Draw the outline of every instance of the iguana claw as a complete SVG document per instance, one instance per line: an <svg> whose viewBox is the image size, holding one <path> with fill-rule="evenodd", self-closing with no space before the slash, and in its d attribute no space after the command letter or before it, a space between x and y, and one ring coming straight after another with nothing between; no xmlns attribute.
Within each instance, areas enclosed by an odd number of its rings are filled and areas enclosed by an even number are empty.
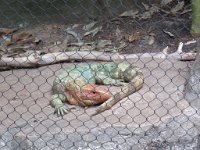
<svg viewBox="0 0 200 150"><path fill-rule="evenodd" d="M57 114L58 118L60 116L62 116L68 112L64 106L59 106L56 108L55 109L54 113Z"/></svg>

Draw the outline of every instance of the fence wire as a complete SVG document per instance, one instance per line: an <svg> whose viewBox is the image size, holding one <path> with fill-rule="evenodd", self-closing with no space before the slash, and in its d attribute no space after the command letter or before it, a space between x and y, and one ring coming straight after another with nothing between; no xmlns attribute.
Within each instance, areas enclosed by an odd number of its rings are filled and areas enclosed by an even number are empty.
<svg viewBox="0 0 200 150"><path fill-rule="evenodd" d="M35 1L15 0L1 0L0 11L0 99L0 150L7 150L38 150L74 150L80 149L87 150L100 149L139 150L199 150L199 109L198 95L194 91L199 91L198 76L195 72L198 68L198 62L195 67L194 59L196 55L197 39L191 35L190 30L192 14L190 1L176 0L149 1L125 0L108 1L92 0L56 0L52 1L46 0ZM98 110L102 111L93 116ZM194 69L190 69L193 64ZM108 110L103 111L103 107Z"/></svg>

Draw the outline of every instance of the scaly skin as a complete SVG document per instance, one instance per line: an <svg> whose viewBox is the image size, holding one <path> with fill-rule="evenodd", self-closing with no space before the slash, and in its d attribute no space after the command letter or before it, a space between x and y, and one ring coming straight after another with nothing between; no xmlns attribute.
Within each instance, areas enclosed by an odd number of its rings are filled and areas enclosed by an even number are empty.
<svg viewBox="0 0 200 150"><path fill-rule="evenodd" d="M53 84L53 93L52 97L51 104L55 109L55 113L59 116L61 116L68 112L64 107L63 102L67 102L74 105L87 106L97 105L102 103L104 103L97 108L94 115L104 111L111 108L112 106L125 97L140 89L143 84L143 75L140 69L136 67L132 67L131 65L124 63L117 64L113 63L109 64L103 64L100 63L96 64L88 64L76 65L75 67L64 70L61 74L56 77ZM112 96L108 89L105 85L123 86L122 91Z"/></svg>
<svg viewBox="0 0 200 150"><path fill-rule="evenodd" d="M81 91L77 91L71 90L71 89L65 92L65 97L69 97L69 95L72 95L73 98L69 99L68 102L68 103L72 105L87 106L92 106L100 104L104 102L109 99L112 95L113 94L109 91L108 87L101 85L89 84L85 84L81 89Z"/></svg>
<svg viewBox="0 0 200 150"><path fill-rule="evenodd" d="M133 67L129 66L129 67L123 64L118 68L124 67L126 68L123 73L123 75L122 77L127 84L125 84L122 88L120 92L114 95L109 99L95 109L95 112L91 115L93 116L97 115L109 109L113 106L118 102L124 98L132 94L142 88L144 81L144 77L142 71L137 67Z"/></svg>

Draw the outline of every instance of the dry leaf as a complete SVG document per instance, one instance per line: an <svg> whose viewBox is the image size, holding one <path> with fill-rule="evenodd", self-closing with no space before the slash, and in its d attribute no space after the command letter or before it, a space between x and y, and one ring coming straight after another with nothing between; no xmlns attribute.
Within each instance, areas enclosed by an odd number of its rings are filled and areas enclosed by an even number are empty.
<svg viewBox="0 0 200 150"><path fill-rule="evenodd" d="M50 24L46 25L47 29L51 30L56 29L60 29L64 28L64 25L58 24L54 23L56 24Z"/></svg>
<svg viewBox="0 0 200 150"><path fill-rule="evenodd" d="M84 45L94 45L94 42L82 42L78 43L71 43L67 44L68 47L72 46L76 46L80 47Z"/></svg>
<svg viewBox="0 0 200 150"><path fill-rule="evenodd" d="M12 38L12 35L4 35L2 36L3 40L4 40L8 42L11 42Z"/></svg>
<svg viewBox="0 0 200 150"><path fill-rule="evenodd" d="M116 35L117 37L121 35L121 30L119 30L118 26L116 30Z"/></svg>
<svg viewBox="0 0 200 150"><path fill-rule="evenodd" d="M124 41L123 43L120 43L119 47L109 48L104 49L105 52L113 52L114 53L119 52L128 45L128 43L127 45Z"/></svg>
<svg viewBox="0 0 200 150"><path fill-rule="evenodd" d="M93 42L89 43L72 43L68 44L66 49L64 50L67 51L83 51L94 50L95 48L95 43Z"/></svg>
<svg viewBox="0 0 200 150"><path fill-rule="evenodd" d="M139 32L135 32L135 33L129 36L128 39L129 43L131 43L140 39L141 37L141 33Z"/></svg>
<svg viewBox="0 0 200 150"><path fill-rule="evenodd" d="M108 45L111 45L111 40L98 40L96 43L96 48L99 49L103 48Z"/></svg>
<svg viewBox="0 0 200 150"><path fill-rule="evenodd" d="M68 47L63 51L79 51L81 49L78 47Z"/></svg>
<svg viewBox="0 0 200 150"><path fill-rule="evenodd" d="M95 49L95 46L93 45L84 45L80 47L80 51L91 51Z"/></svg>
<svg viewBox="0 0 200 150"><path fill-rule="evenodd" d="M139 11L137 10L128 10L130 11L126 11L119 16L121 17L131 17L135 18Z"/></svg>
<svg viewBox="0 0 200 150"><path fill-rule="evenodd" d="M81 38L80 38L79 34L74 31L73 30L71 27L69 27L64 31L68 32L66 33L69 34L73 36L73 37L77 39L78 42L81 42Z"/></svg>
<svg viewBox="0 0 200 150"><path fill-rule="evenodd" d="M16 43L16 42L25 40L32 36L32 34L27 32L24 32L19 34L13 35L12 40L12 42Z"/></svg>
<svg viewBox="0 0 200 150"><path fill-rule="evenodd" d="M100 30L101 32L102 26L98 27L97 27L92 30L85 33L84 36L86 36L92 34L93 38Z"/></svg>
<svg viewBox="0 0 200 150"><path fill-rule="evenodd" d="M147 19L151 18L152 14L149 12L151 11L148 11L144 12L144 13L140 15L139 19L141 20L142 19Z"/></svg>
<svg viewBox="0 0 200 150"><path fill-rule="evenodd" d="M167 34L171 37L174 37L174 33L173 35L171 32L164 30L162 31Z"/></svg>
<svg viewBox="0 0 200 150"><path fill-rule="evenodd" d="M148 44L150 45L154 44L155 40L155 37L153 36L149 36L149 40Z"/></svg>
<svg viewBox="0 0 200 150"><path fill-rule="evenodd" d="M18 34L14 35L13 34L11 41L6 43L6 47L7 46L15 44L25 44L31 42L35 41L34 40L34 38L33 38L31 33L25 32L21 33Z"/></svg>
<svg viewBox="0 0 200 150"><path fill-rule="evenodd" d="M0 28L0 37L4 36L2 35L7 35L12 33L16 31L17 31L17 29L13 29L5 28Z"/></svg>
<svg viewBox="0 0 200 150"><path fill-rule="evenodd" d="M173 1L174 0L162 0L161 3L161 7L165 6Z"/></svg>
<svg viewBox="0 0 200 150"><path fill-rule="evenodd" d="M155 12L159 12L159 8L157 6L153 5L152 8L151 6L149 10L144 12L144 13L138 15L138 17L140 20L143 19L150 19Z"/></svg>
<svg viewBox="0 0 200 150"><path fill-rule="evenodd" d="M115 34L116 36L116 41L121 41L124 37L124 35L123 35L121 30L117 27Z"/></svg>
<svg viewBox="0 0 200 150"><path fill-rule="evenodd" d="M144 5L145 10L149 10L150 7L148 7L150 6L142 2L143 7Z"/></svg>
<svg viewBox="0 0 200 150"><path fill-rule="evenodd" d="M151 13L152 14L156 12L159 12L160 8L155 5L152 4L152 8L151 6L149 10Z"/></svg>
<svg viewBox="0 0 200 150"><path fill-rule="evenodd" d="M191 12L192 12L192 9L187 9L189 10L184 10L179 14L182 15L186 13Z"/></svg>
<svg viewBox="0 0 200 150"><path fill-rule="evenodd" d="M151 32L150 31L149 36L154 36L155 38L156 34L152 32Z"/></svg>
<svg viewBox="0 0 200 150"><path fill-rule="evenodd" d="M80 26L82 24L74 24L72 27L72 29L74 29Z"/></svg>
<svg viewBox="0 0 200 150"><path fill-rule="evenodd" d="M174 7L170 10L172 14L176 14L178 11L182 9L184 5L184 1L179 2L175 7Z"/></svg>
<svg viewBox="0 0 200 150"><path fill-rule="evenodd" d="M93 22L83 26L83 30L88 31L92 29L97 23L96 21L94 22Z"/></svg>
<svg viewBox="0 0 200 150"><path fill-rule="evenodd" d="M73 29L69 27L69 29L68 27L65 31L69 34L75 37L76 38L78 38L78 34L77 33L73 31Z"/></svg>
<svg viewBox="0 0 200 150"><path fill-rule="evenodd" d="M33 42L37 44L41 42L43 40L36 38L38 37L36 37Z"/></svg>
<svg viewBox="0 0 200 150"><path fill-rule="evenodd" d="M187 45L194 44L198 41L194 40L192 40L187 42L183 45Z"/></svg>
<svg viewBox="0 0 200 150"><path fill-rule="evenodd" d="M1 52L6 52L6 49L2 46L0 46L0 52L3 51Z"/></svg>

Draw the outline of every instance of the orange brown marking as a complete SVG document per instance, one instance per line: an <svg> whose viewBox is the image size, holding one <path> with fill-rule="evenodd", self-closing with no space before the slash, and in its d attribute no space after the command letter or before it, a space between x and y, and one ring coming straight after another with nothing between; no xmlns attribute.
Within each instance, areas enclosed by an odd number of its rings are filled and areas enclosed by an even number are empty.
<svg viewBox="0 0 200 150"><path fill-rule="evenodd" d="M82 87L81 86L81 90L75 90L77 91L72 90L68 91L65 92L65 96L69 98L68 101L69 104L73 105L88 106L92 106L96 105L101 104L109 99L112 95L112 93L110 92L108 87L103 85L87 84Z"/></svg>

